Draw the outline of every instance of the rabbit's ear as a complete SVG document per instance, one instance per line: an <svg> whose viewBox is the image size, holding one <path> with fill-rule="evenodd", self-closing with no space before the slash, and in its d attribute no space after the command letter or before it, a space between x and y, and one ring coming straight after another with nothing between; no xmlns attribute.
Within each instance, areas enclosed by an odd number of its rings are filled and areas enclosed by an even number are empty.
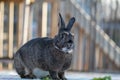
<svg viewBox="0 0 120 80"><path fill-rule="evenodd" d="M75 18L73 16L69 21L68 25L67 26L68 31L70 31L75 21Z"/></svg>
<svg viewBox="0 0 120 80"><path fill-rule="evenodd" d="M65 27L65 23L60 13L59 14L59 20L58 24L59 30L66 28Z"/></svg>

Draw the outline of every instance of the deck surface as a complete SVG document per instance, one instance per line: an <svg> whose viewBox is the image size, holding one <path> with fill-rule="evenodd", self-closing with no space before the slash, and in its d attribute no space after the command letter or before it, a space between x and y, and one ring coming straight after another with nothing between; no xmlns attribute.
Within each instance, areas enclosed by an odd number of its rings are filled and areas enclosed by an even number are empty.
<svg viewBox="0 0 120 80"><path fill-rule="evenodd" d="M112 78L112 80L120 80L120 74L114 74L100 73L90 73L76 72L68 72L67 71L66 76L68 79L69 80L90 80L94 78L94 77L98 77L111 76ZM15 71L0 71L0 80L16 80L21 79L17 74Z"/></svg>

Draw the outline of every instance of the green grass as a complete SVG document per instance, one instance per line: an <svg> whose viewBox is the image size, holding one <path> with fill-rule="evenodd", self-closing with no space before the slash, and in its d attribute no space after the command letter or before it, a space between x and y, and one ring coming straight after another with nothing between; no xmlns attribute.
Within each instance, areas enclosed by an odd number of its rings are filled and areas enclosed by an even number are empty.
<svg viewBox="0 0 120 80"><path fill-rule="evenodd" d="M105 77L93 78L93 80L112 80L110 76L105 76Z"/></svg>
<svg viewBox="0 0 120 80"><path fill-rule="evenodd" d="M105 76L105 77L94 78L91 80L112 80L110 76ZM45 77L44 77L40 80L53 80L49 77L51 76L47 76Z"/></svg>
<svg viewBox="0 0 120 80"><path fill-rule="evenodd" d="M45 77L44 77L40 80L53 80L49 77L51 76L47 76Z"/></svg>

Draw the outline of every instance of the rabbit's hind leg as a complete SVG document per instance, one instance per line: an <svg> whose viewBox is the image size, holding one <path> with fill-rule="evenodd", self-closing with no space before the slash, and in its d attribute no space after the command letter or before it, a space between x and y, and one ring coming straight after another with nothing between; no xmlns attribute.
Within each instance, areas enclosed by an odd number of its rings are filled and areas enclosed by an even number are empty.
<svg viewBox="0 0 120 80"><path fill-rule="evenodd" d="M30 70L28 70L25 66L25 65L22 60L19 53L16 53L14 56L14 67L16 70L16 71L21 78L28 78L28 75L30 75Z"/></svg>
<svg viewBox="0 0 120 80"><path fill-rule="evenodd" d="M32 73L30 69L26 68L25 65L21 64L22 63L18 60L17 60L15 61L14 62L15 68L17 73L18 73L21 78L31 79L36 78Z"/></svg>
<svg viewBox="0 0 120 80"><path fill-rule="evenodd" d="M21 78L26 78L25 72L24 69L16 69L17 72Z"/></svg>
<svg viewBox="0 0 120 80"><path fill-rule="evenodd" d="M21 73L17 73L19 74L21 78L30 79L36 78L32 73L26 74L26 72L24 71L19 72Z"/></svg>
<svg viewBox="0 0 120 80"><path fill-rule="evenodd" d="M22 73L19 74L21 78L32 79L36 78L36 76L34 76L30 69L28 69L24 67L24 74Z"/></svg>
<svg viewBox="0 0 120 80"><path fill-rule="evenodd" d="M24 76L26 77L23 78L32 79L36 78L36 76L35 76L31 73L28 74Z"/></svg>
<svg viewBox="0 0 120 80"><path fill-rule="evenodd" d="M21 78L25 78L25 73L26 75L25 69L20 60L18 59L20 58L14 57L14 66L16 71L19 75Z"/></svg>

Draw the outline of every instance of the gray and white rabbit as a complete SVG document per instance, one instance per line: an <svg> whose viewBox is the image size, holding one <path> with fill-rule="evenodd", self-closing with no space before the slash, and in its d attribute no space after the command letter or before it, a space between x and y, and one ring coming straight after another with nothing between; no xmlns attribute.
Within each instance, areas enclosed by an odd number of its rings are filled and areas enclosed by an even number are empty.
<svg viewBox="0 0 120 80"><path fill-rule="evenodd" d="M74 45L73 39L74 37L71 32L70 32L73 25L75 21L75 18L73 17L69 20L68 25L65 25L65 23L60 13L59 16L59 20L58 24L59 30L58 34L53 38L49 38L47 37L43 38L39 38L33 39L29 41L25 44L18 50L14 56L14 66L16 70L16 71L20 76L22 78L39 78L43 77L47 75L50 75L51 78L56 80L63 79L61 80L66 80L65 75L64 77L65 70L66 70L70 67L72 58L72 54L71 53L73 49Z"/></svg>

